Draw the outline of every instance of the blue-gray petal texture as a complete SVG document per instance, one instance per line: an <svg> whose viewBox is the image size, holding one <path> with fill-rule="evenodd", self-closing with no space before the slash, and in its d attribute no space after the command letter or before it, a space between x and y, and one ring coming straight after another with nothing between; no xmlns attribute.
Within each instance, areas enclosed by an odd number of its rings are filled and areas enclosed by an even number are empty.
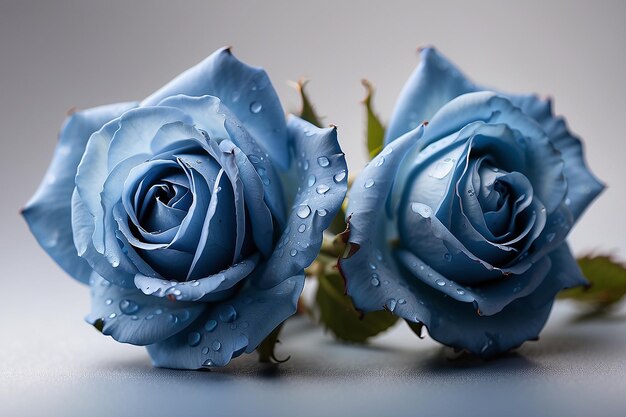
<svg viewBox="0 0 626 417"><path fill-rule="evenodd" d="M71 200L75 185L75 175L89 137L106 123L138 104L134 102L102 106L75 112L66 121L59 135L59 141L55 149L53 158L42 183L37 191L22 211L31 231L45 251L70 275L81 282L87 283L91 272L89 264L78 256L72 235L71 208ZM49 219L54 218L54 223Z"/></svg>
<svg viewBox="0 0 626 417"><path fill-rule="evenodd" d="M166 85L142 101L141 106L155 105L165 98L180 94L191 96L213 95L220 98L259 142L281 168L285 169L289 163L286 128L282 106L267 74L263 69L249 66L233 56L229 48L221 48L203 61L182 73Z"/></svg>
<svg viewBox="0 0 626 417"><path fill-rule="evenodd" d="M273 253L268 261L264 271L258 279L258 285L262 287L273 286L287 277L294 276L311 264L318 254L323 238L323 232L330 224L342 204L347 188L347 168L345 158L337 140L337 131L334 127L321 129L291 114L288 119L288 131L293 154L293 166L288 175L297 182L290 187L299 189L293 201L287 221L287 227L283 232Z"/></svg>
<svg viewBox="0 0 626 417"><path fill-rule="evenodd" d="M152 359L153 365L159 367L182 369L197 369L203 367L225 366L232 358L245 353L251 353L274 328L295 313L298 299L304 284L304 274L288 277L273 287L262 289L249 283L234 297L221 303L210 305L206 313L201 315L189 328L161 342L147 346Z"/></svg>

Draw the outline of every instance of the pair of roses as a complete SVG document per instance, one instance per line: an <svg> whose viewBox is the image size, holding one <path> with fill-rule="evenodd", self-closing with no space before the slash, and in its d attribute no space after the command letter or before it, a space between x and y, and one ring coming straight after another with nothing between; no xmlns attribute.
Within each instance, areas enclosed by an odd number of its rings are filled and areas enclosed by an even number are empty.
<svg viewBox="0 0 626 417"><path fill-rule="evenodd" d="M142 101L104 106L74 113L66 121L46 177L23 213L34 235L51 257L74 278L91 286L92 310L86 320L120 342L146 346L155 366L192 369L225 365L235 356L253 351L272 331L294 313L304 282L304 270L318 255L324 232L340 209L347 190L347 169L334 126L323 130L293 115L286 117L266 72L238 61L229 50L222 48ZM432 48L423 49L421 62L401 94L385 138L385 146L356 179L349 194L347 250L339 265L356 308L363 311L386 309L409 321L425 325L435 340L485 357L505 351L539 335L558 291L585 282L564 240L577 218L603 188L585 166L580 141L568 131L563 120L554 116L549 102L532 95L501 94L473 84Z"/></svg>

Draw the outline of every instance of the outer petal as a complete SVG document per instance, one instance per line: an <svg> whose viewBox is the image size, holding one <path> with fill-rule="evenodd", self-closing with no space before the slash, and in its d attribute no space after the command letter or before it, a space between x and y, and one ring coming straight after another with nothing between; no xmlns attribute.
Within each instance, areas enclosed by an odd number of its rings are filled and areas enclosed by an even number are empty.
<svg viewBox="0 0 626 417"><path fill-rule="evenodd" d="M123 288L115 285L94 273L90 280L92 299L92 310L85 320L91 324L102 326L102 333L111 336L119 342L141 345L151 344L167 338L179 332L190 325L205 310L206 305L202 303L195 303L177 302L145 295L135 288Z"/></svg>
<svg viewBox="0 0 626 417"><path fill-rule="evenodd" d="M192 327L164 341L148 346L148 351L151 355L154 366L181 369L195 369L213 366L224 366L234 357L238 356L244 352L251 353L273 329L296 311L297 302L304 284L304 275L298 275L286 279L275 286L267 289L261 289L252 285L246 286L238 295L228 302L217 304L195 321Z"/></svg>
<svg viewBox="0 0 626 417"><path fill-rule="evenodd" d="M531 116L541 125L553 144L561 153L565 163L564 173L569 185L567 195L568 205L576 221L586 208L604 189L604 185L595 177L586 164L583 153L583 145L580 139L570 132L564 119L553 115L552 108L550 100L543 100L534 95L510 95L510 100L525 113Z"/></svg>
<svg viewBox="0 0 626 417"><path fill-rule="evenodd" d="M542 259L523 274L504 277L499 281L491 282L486 285L474 287L468 286L461 286L453 280L457 277L447 277L424 265L419 258L407 251L400 250L395 253L405 269L422 282L458 301L468 303L472 303L479 314L490 316L498 313L514 300L527 296L533 292L542 282L550 270L551 263L547 257Z"/></svg>
<svg viewBox="0 0 626 417"><path fill-rule="evenodd" d="M212 95L220 98L233 112L246 128L259 142L283 170L288 166L289 160L286 129L283 110L277 95L265 71L259 68L249 66L236 59L228 48L222 48L197 65L179 75L169 83L143 101L142 106L155 105L165 98L171 96L181 94L192 96Z"/></svg>
<svg viewBox="0 0 626 417"><path fill-rule="evenodd" d="M385 137L385 145L413 129L423 122L430 120L435 113L445 104L452 99L462 94L476 90L475 86L451 63L435 49L430 47L420 50L420 63L403 88L396 103Z"/></svg>
<svg viewBox="0 0 626 417"><path fill-rule="evenodd" d="M135 276L135 284L144 294L159 297L164 297L181 301L212 301L215 299L214 295L230 289L243 279L251 274L257 265L259 260L259 255L255 254L219 273L199 279L185 282L173 281L169 281L153 277L146 276L139 274Z"/></svg>
<svg viewBox="0 0 626 417"><path fill-rule="evenodd" d="M259 279L259 286L264 287L273 286L288 277L296 275L313 261L317 255L321 246L324 231L330 224L342 204L347 189L347 168L344 156L337 141L336 128L320 129L296 116L289 116L288 126L291 143L300 167L295 174L299 190L296 196L287 222L288 226L284 231L274 252L268 261L266 269Z"/></svg>
<svg viewBox="0 0 626 417"><path fill-rule="evenodd" d="M88 140L92 133L98 130L107 122L137 105L133 102L116 104L98 107L77 112L67 119L59 135L59 142L56 148L51 164L41 185L22 212L32 232L44 249L66 272L79 281L87 283L91 270L87 262L77 256L72 234L71 211L71 202L77 168L85 149Z"/></svg>
<svg viewBox="0 0 626 417"><path fill-rule="evenodd" d="M349 237L350 251L349 257L340 259L339 264L340 270L346 281L347 291L352 298L357 309L365 311L380 310L385 306L393 312L400 299L407 303L407 296L412 296L400 285L399 274L391 254L387 234L390 228L386 213L382 210L389 195L399 166L411 148L423 135L423 126L404 135L392 144L386 146L384 150L370 162L356 179L349 193L347 214L349 218L350 233ZM413 313L414 317L424 317L429 311L421 307L418 312ZM416 299L414 304L420 307ZM381 165L379 164L381 160L386 161Z"/></svg>

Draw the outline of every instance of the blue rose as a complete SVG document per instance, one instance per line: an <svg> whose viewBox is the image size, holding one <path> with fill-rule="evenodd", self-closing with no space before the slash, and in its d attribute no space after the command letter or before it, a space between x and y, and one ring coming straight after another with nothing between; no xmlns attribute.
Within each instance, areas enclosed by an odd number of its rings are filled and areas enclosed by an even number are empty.
<svg viewBox="0 0 626 417"><path fill-rule="evenodd" d="M227 364L232 357L253 351L275 327L294 313L304 280L303 269L315 259L322 241L322 235L339 208L346 191L346 162L337 141L336 128L320 129L296 117L285 118L281 105L265 71L239 62L228 49L221 49L141 102L109 105L75 113L65 122L55 154L44 181L23 212L31 230L48 254L68 273L91 288L92 310L86 320L117 341L146 346L155 366L193 369Z"/></svg>
<svg viewBox="0 0 626 417"><path fill-rule="evenodd" d="M347 283L347 290L358 309L365 311L386 309L407 320L427 327L430 335L441 343L485 357L515 348L527 340L537 338L547 319L557 291L586 283L565 241L568 232L585 209L604 187L586 168L580 141L569 132L563 119L553 115L550 102L533 95L516 95L493 92L474 84L433 48L421 50L421 62L402 91L387 132L384 150L373 159L357 178L349 194L349 251L339 264Z"/></svg>

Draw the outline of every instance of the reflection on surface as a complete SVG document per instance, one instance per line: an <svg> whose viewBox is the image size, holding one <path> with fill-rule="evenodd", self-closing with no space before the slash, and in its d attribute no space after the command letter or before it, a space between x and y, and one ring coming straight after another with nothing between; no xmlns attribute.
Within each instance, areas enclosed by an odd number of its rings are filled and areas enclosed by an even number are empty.
<svg viewBox="0 0 626 417"><path fill-rule="evenodd" d="M419 340L403 325L398 325L366 347L337 343L302 317L288 322L277 349L280 356L291 355L292 359L281 365L258 364L254 354L238 358L229 367L208 371L180 371L152 368L144 349L118 344L74 323L62 329L42 328L36 335L24 329L13 329L22 336L14 340L8 354L2 357L3 375L1 401L23 415L50 415L50 409L65 416L90 414L108 416L135 412L147 415L169 415L173 412L202 415L295 415L338 414L372 416L395 414L415 415L418 409L426 415L452 415L468 412L486 415L546 415L566 413L573 416L590 414L601 403L603 415L618 411L623 403L623 377L626 373L626 308L608 320L571 321L576 311L568 304L559 304L539 343L531 342L516 351L486 362L466 355L457 355L428 339Z"/></svg>

